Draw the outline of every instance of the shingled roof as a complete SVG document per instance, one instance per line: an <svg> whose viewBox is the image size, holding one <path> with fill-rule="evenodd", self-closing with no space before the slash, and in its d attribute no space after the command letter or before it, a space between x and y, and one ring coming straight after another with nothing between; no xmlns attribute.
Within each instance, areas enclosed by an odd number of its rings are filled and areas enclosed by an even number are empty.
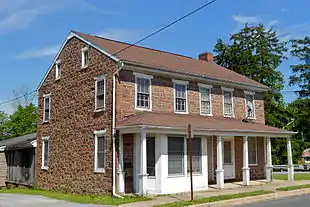
<svg viewBox="0 0 310 207"><path fill-rule="evenodd" d="M268 87L235 72L211 62L201 60L172 53L139 46L131 46L130 48L118 53L119 51L129 46L130 44L91 35L89 35L77 32L72 32L87 41L106 51L113 56L114 56L126 63L149 67L156 69L162 69L167 71L180 73L190 75L195 75L201 77L212 78L237 83L241 83L262 88L266 90ZM117 53L116 55L113 54Z"/></svg>

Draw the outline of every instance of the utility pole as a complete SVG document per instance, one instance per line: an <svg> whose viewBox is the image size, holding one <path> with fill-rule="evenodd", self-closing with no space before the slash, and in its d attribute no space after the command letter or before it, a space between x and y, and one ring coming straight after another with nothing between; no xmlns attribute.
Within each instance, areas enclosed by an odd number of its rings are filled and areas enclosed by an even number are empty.
<svg viewBox="0 0 310 207"><path fill-rule="evenodd" d="M189 157L190 167L190 177L191 193L191 201L193 201L194 200L193 195L193 180L192 163L192 128L190 123L188 126L188 147L187 149Z"/></svg>

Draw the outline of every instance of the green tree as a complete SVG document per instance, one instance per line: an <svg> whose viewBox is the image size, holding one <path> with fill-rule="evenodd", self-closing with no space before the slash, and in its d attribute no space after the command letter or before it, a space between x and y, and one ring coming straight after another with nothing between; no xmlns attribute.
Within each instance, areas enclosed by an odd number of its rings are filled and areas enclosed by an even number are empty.
<svg viewBox="0 0 310 207"><path fill-rule="evenodd" d="M269 91L265 93L265 108L266 124L277 127L282 127L289 122L289 118L286 113L285 106L281 92L284 86L283 75L281 72L276 70L278 66L282 63L283 59L286 59L285 54L287 50L285 42L280 41L276 33L273 29L267 29L261 24L254 26L249 26L247 23L241 31L231 35L230 39L230 43L226 44L223 40L219 39L213 50L218 54L214 57L216 63L265 85L271 88Z"/></svg>
<svg viewBox="0 0 310 207"><path fill-rule="evenodd" d="M28 105L23 107L20 105L18 106L16 111L9 117L9 121L6 122L5 125L6 132L9 137L14 137L36 132L37 130L37 108L34 104L30 104Z"/></svg>
<svg viewBox="0 0 310 207"><path fill-rule="evenodd" d="M6 139L7 135L6 136L6 131L5 126L6 128L6 123L8 120L8 115L2 111L0 111L0 140Z"/></svg>
<svg viewBox="0 0 310 207"><path fill-rule="evenodd" d="M299 94L300 98L309 98L310 96L310 37L306 37L303 39L297 39L291 40L292 46L291 55L299 59L301 63L300 63L296 65L292 65L291 67L293 74L290 78L290 85L296 85L300 87L300 90L295 91Z"/></svg>

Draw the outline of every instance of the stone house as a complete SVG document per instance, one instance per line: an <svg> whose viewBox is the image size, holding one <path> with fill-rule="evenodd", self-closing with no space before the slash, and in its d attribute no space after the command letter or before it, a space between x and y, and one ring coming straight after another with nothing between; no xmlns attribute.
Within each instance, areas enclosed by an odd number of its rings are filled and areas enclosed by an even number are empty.
<svg viewBox="0 0 310 207"><path fill-rule="evenodd" d="M243 180L244 186L249 185L250 179L262 179L266 178L270 181L272 176L271 149L271 138L287 138L289 158L291 156L290 137L294 133L265 125L263 95L267 87L232 71L215 64L211 53L201 53L197 59L175 54L75 32L70 32L38 88L38 129L36 159L36 184L42 188L61 190L79 193L114 193L164 194L189 191L190 187L187 130L188 124L192 125L193 184L195 190L206 190L210 183L216 183L218 188L223 188L225 182L232 180ZM291 180L294 173L289 170Z"/></svg>

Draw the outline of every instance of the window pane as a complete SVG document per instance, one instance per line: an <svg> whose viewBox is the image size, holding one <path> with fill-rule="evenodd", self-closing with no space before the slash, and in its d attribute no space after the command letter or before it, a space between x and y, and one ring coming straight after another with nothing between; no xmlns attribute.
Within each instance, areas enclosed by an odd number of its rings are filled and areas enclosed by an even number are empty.
<svg viewBox="0 0 310 207"><path fill-rule="evenodd" d="M248 153L249 159L248 157L249 161L249 164L256 164L256 158L257 160L256 155L257 157L256 145L257 141L256 138L250 138L252 139L248 139L248 147L249 155Z"/></svg>
<svg viewBox="0 0 310 207"><path fill-rule="evenodd" d="M200 88L201 98L202 101L209 101L210 97L210 89L206 88Z"/></svg>
<svg viewBox="0 0 310 207"><path fill-rule="evenodd" d="M210 106L210 102L208 101L201 101L201 112L205 114L210 114L211 113Z"/></svg>
<svg viewBox="0 0 310 207"><path fill-rule="evenodd" d="M49 148L49 144L48 140L44 140L44 144L43 142L44 146L44 154L43 152L44 159L43 157L44 162L43 166L47 167L48 166L48 162Z"/></svg>
<svg viewBox="0 0 310 207"><path fill-rule="evenodd" d="M201 156L201 139L199 138L195 138L193 139L192 140L192 164L193 168L192 168L194 173L200 173L202 172L201 167L202 163ZM190 161L189 152L189 148L187 150L187 171L190 172ZM189 141L187 139L187 147L189 147Z"/></svg>
<svg viewBox="0 0 310 207"><path fill-rule="evenodd" d="M137 97L137 107L142 108L149 108L150 91L150 80L148 79L141 78L137 78Z"/></svg>
<svg viewBox="0 0 310 207"><path fill-rule="evenodd" d="M97 168L104 168L104 137L97 137Z"/></svg>
<svg viewBox="0 0 310 207"><path fill-rule="evenodd" d="M88 51L87 50L83 52L84 56L84 66L87 66L89 61L88 60Z"/></svg>
<svg viewBox="0 0 310 207"><path fill-rule="evenodd" d="M99 80L101 81L97 81L97 95L103 95L104 93L104 80Z"/></svg>
<svg viewBox="0 0 310 207"><path fill-rule="evenodd" d="M232 97L232 93L230 92L229 92L224 91L224 103L232 103L232 99L231 101Z"/></svg>
<svg viewBox="0 0 310 207"><path fill-rule="evenodd" d="M246 95L246 103L247 117L254 117L254 99L253 95L247 94Z"/></svg>
<svg viewBox="0 0 310 207"><path fill-rule="evenodd" d="M45 106L44 111L44 120L49 120L50 118L50 97L45 97L44 100L44 108Z"/></svg>
<svg viewBox="0 0 310 207"><path fill-rule="evenodd" d="M176 96L178 98L184 98L185 100L186 96L185 94L186 92L186 86L184 85L179 84L175 84Z"/></svg>
<svg viewBox="0 0 310 207"><path fill-rule="evenodd" d="M232 151L231 146L231 141L224 141L224 164L231 164L232 162L232 155L231 157L232 152L231 149Z"/></svg>
<svg viewBox="0 0 310 207"><path fill-rule="evenodd" d="M184 169L184 138L182 137L169 137L168 140L168 174L170 175L179 174L183 174L184 172L183 167Z"/></svg>
<svg viewBox="0 0 310 207"><path fill-rule="evenodd" d="M100 95L98 96L97 97L97 107L96 108L98 109L106 107L104 105L104 95Z"/></svg>
<svg viewBox="0 0 310 207"><path fill-rule="evenodd" d="M147 174L150 176L155 176L155 162L156 164L155 157L155 138L153 137L147 137Z"/></svg>

